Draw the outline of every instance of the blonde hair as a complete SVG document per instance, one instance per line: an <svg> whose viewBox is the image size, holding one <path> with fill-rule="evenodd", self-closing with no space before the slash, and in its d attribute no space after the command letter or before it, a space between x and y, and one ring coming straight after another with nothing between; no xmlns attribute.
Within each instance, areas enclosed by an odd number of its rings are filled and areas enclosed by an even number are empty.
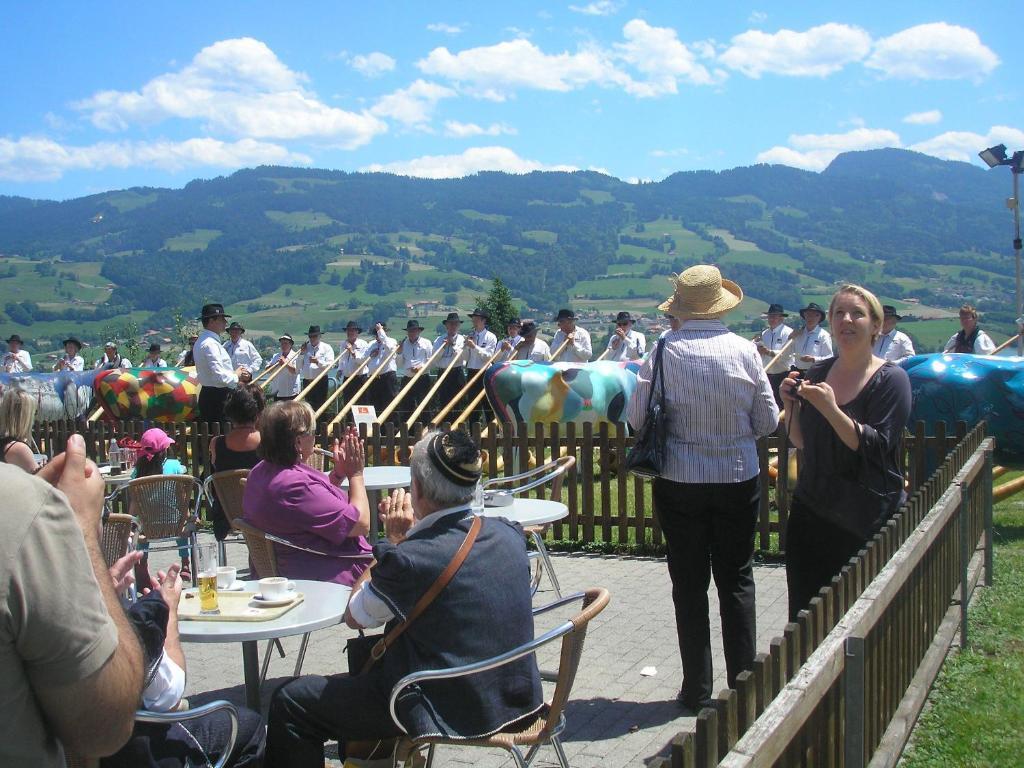
<svg viewBox="0 0 1024 768"><path fill-rule="evenodd" d="M872 344L877 340L883 324L884 313L879 299L869 290L856 284L843 284L833 296L828 309L828 317L829 325L834 328L833 315L836 303L839 297L844 294L855 295L866 303L869 315L875 327L871 338Z"/></svg>
<svg viewBox="0 0 1024 768"><path fill-rule="evenodd" d="M31 439L33 425L37 407L35 398L25 391L8 388L0 401L0 435L26 442Z"/></svg>

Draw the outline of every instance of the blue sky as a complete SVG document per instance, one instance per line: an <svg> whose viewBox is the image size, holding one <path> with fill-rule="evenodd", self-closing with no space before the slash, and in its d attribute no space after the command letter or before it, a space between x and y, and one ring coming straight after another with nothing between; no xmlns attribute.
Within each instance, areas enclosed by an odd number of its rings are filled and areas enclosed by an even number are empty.
<svg viewBox="0 0 1024 768"><path fill-rule="evenodd" d="M678 170L719 169L770 161L819 171L840 151L899 145L941 157L977 162L976 152L997 142L1024 149L1022 18L1019 3L1003 2L677 2L601 0L554 3L182 2L170 3L21 3L7 5L0 35L0 111L0 194L62 199L128 186L175 186L261 164L305 165L345 170L384 170L431 177L457 176L482 170L595 169L626 180L660 179Z"/></svg>

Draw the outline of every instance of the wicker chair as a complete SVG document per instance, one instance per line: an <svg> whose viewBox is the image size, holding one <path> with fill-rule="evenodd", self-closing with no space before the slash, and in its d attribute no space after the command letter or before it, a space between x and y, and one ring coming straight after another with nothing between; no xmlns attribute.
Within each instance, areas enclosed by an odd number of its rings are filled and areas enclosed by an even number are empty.
<svg viewBox="0 0 1024 768"><path fill-rule="evenodd" d="M431 768L436 745L467 747L501 748L509 752L520 768L529 767L542 745L551 744L562 768L569 767L560 739L566 727L564 712L579 666L589 622L605 608L609 600L609 592L603 588L591 588L582 593L576 593L533 610L534 616L582 599L582 608L580 612L560 625L529 642L493 658L455 668L414 672L400 679L391 691L390 710L392 718L402 733L408 733L396 714L396 702L401 692L408 687L428 681L461 677L493 669L534 653L541 647L557 639L561 639L559 666L552 697L535 720L521 730L497 733L482 739L430 737L420 739L400 738L394 754L394 766L402 765L416 751L427 747L426 767ZM521 747L529 748L524 757Z"/></svg>
<svg viewBox="0 0 1024 768"><path fill-rule="evenodd" d="M203 488L197 479L188 475L154 475L132 480L117 492L125 495L128 511L141 521L142 531L152 551L178 548L176 543L155 548L152 542L183 537L189 538L193 554L196 541L196 523L203 498Z"/></svg>
<svg viewBox="0 0 1024 768"><path fill-rule="evenodd" d="M215 494L228 522L231 526L236 518L241 518L243 513L242 502L246 479L251 469L239 469L219 472L207 477L203 483L204 493L208 501L212 504ZM241 539L225 540L218 543L221 565L227 565L225 544L229 541L241 541Z"/></svg>
<svg viewBox="0 0 1024 768"><path fill-rule="evenodd" d="M249 551L250 562L256 578L265 578L284 575L280 572L277 557L276 546L282 546L329 558L356 560L372 562L372 555L368 553L356 555L341 555L323 552L298 545L283 538L263 531L240 518L235 518L232 523L235 529L242 533ZM285 652L278 641L272 640L268 642L261 670L260 683L265 680L273 647L276 642L282 658ZM310 632L303 635L294 673L295 677L300 674L308 644Z"/></svg>
<svg viewBox="0 0 1024 768"><path fill-rule="evenodd" d="M564 456L517 475L489 479L483 483L484 491L495 490L506 491L515 495L551 483L550 499L558 501L561 497L561 488L564 480L570 470L575 466L576 460L574 456ZM532 538L537 551L530 553L531 559L536 561L536 569L533 576L532 591L536 593L543 573L546 571L557 598L561 596L560 586L544 542L545 536L550 526L547 524L539 526L528 526L524 528L525 533Z"/></svg>
<svg viewBox="0 0 1024 768"><path fill-rule="evenodd" d="M113 566L116 561L133 550L136 537L140 531L141 525L139 520L131 514L108 514L103 521L100 544L103 557L108 568Z"/></svg>
<svg viewBox="0 0 1024 768"><path fill-rule="evenodd" d="M212 768L223 768L227 763L236 742L238 731L238 716L236 707L228 701L218 700L193 709L164 712L153 712L145 710L137 710L135 717L136 723L148 723L165 724L184 723L222 710L230 720L230 735L218 761L212 764ZM98 759L66 754L65 759L66 768L93 768L98 765Z"/></svg>

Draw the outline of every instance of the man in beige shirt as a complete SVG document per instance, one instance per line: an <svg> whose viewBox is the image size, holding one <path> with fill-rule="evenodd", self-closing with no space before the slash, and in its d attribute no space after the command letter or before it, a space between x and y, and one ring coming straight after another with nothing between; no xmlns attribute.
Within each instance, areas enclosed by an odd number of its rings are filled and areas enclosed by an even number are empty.
<svg viewBox="0 0 1024 768"><path fill-rule="evenodd" d="M0 765L58 768L65 764L62 746L70 752L87 757L110 755L128 740L142 689L143 661L138 641L120 605L99 546L104 484L95 465L86 459L83 437L74 434L68 441L67 452L56 457L35 476L0 463L0 485L5 489L0 508L0 676L5 691L0 699Z"/></svg>

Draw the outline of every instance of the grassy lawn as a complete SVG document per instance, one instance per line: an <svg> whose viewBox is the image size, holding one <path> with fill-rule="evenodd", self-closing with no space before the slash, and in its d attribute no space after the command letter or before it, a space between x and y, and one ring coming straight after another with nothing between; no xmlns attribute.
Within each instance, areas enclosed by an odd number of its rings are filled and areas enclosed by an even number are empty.
<svg viewBox="0 0 1024 768"><path fill-rule="evenodd" d="M1024 599L1024 498L1019 495L995 506L995 562L994 587L977 592L970 613L971 647L967 651L951 654L947 659L933 687L927 708L916 727L911 746L900 763L907 768L921 768L935 766L1012 766L1024 763Z"/></svg>

